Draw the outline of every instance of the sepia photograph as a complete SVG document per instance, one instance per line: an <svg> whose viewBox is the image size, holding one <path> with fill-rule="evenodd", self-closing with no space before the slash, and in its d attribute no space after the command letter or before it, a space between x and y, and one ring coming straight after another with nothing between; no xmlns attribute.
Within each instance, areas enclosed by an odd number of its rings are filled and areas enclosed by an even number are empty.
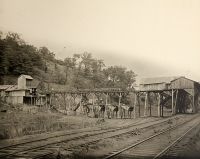
<svg viewBox="0 0 200 159"><path fill-rule="evenodd" d="M55 0L0 0L0 159L200 159L200 0Z"/></svg>

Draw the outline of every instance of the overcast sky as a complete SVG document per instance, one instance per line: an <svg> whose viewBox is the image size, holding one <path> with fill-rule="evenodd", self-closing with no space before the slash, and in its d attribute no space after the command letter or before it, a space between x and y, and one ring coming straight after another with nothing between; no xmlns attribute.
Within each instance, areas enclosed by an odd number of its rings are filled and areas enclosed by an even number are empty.
<svg viewBox="0 0 200 159"><path fill-rule="evenodd" d="M50 50L55 52L57 58L64 58L75 53L81 53L85 51L91 52L94 57L104 59L106 65L121 65L133 70L141 77L157 76L182 75L200 82L200 0L0 0L0 29L3 31L11 31L20 33L26 41L37 46L47 46Z"/></svg>

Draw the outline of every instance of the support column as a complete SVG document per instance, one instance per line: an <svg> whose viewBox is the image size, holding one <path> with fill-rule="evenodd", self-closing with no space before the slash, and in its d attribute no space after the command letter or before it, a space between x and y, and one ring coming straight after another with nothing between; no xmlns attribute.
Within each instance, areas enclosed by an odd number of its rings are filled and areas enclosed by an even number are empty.
<svg viewBox="0 0 200 159"><path fill-rule="evenodd" d="M163 118L163 106L164 108L163 102L164 98L163 100L163 95L161 95L162 105L160 105L161 118L162 116Z"/></svg>
<svg viewBox="0 0 200 159"><path fill-rule="evenodd" d="M149 111L150 109L150 116L152 116L152 109L151 111L152 107L151 104L153 103L149 102L150 107ZM148 101L150 101L150 99L149 99L151 94L149 92Z"/></svg>
<svg viewBox="0 0 200 159"><path fill-rule="evenodd" d="M93 93L92 95L92 103L94 106L94 102L95 98L94 100L95 95Z"/></svg>
<svg viewBox="0 0 200 159"><path fill-rule="evenodd" d="M148 92L146 92L145 99L144 114L144 117L148 116L147 115L147 111L148 99Z"/></svg>
<svg viewBox="0 0 200 159"><path fill-rule="evenodd" d="M40 106L43 106L43 99L44 98L40 97Z"/></svg>
<svg viewBox="0 0 200 159"><path fill-rule="evenodd" d="M192 103L193 109L192 107L192 112L195 113L195 93L193 89Z"/></svg>
<svg viewBox="0 0 200 159"><path fill-rule="evenodd" d="M72 110L71 105L71 97L70 95L68 99L69 103L68 101L68 105L70 112Z"/></svg>
<svg viewBox="0 0 200 159"><path fill-rule="evenodd" d="M108 94L106 93L106 107L108 103L108 99L107 98L108 98Z"/></svg>
<svg viewBox="0 0 200 159"><path fill-rule="evenodd" d="M141 116L140 111L140 97L139 94L137 100L138 98L138 107L139 105L138 110L139 118Z"/></svg>
<svg viewBox="0 0 200 159"><path fill-rule="evenodd" d="M158 117L160 117L161 116L160 111L160 93L158 93L158 107L157 105L158 109Z"/></svg>
<svg viewBox="0 0 200 159"><path fill-rule="evenodd" d="M120 92L119 97L119 101L118 105L119 103L120 115L122 119L122 114L121 101L121 97L122 97Z"/></svg>
<svg viewBox="0 0 200 159"><path fill-rule="evenodd" d="M172 115L174 115L174 92L172 88Z"/></svg>
<svg viewBox="0 0 200 159"><path fill-rule="evenodd" d="M137 98L137 94L135 93L134 106L134 111L133 109L134 113L134 120L136 117L136 108Z"/></svg>
<svg viewBox="0 0 200 159"><path fill-rule="evenodd" d="M67 110L66 98L66 94L64 92L64 102L65 110Z"/></svg>
<svg viewBox="0 0 200 159"><path fill-rule="evenodd" d="M178 95L178 89L176 92L176 96L174 108L174 115L176 115L177 111L177 107Z"/></svg>
<svg viewBox="0 0 200 159"><path fill-rule="evenodd" d="M84 115L84 111L82 105L82 93L81 95L80 104L80 108Z"/></svg>
<svg viewBox="0 0 200 159"><path fill-rule="evenodd" d="M95 100L94 102L95 98L95 96L96 95L92 94L92 109L94 114L94 106Z"/></svg>
<svg viewBox="0 0 200 159"><path fill-rule="evenodd" d="M32 95L31 98L31 104L29 105L32 105Z"/></svg>

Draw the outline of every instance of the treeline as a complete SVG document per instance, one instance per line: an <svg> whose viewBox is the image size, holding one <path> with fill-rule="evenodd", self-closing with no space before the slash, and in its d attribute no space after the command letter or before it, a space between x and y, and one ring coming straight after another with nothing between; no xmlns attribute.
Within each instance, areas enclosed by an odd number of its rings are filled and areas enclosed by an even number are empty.
<svg viewBox="0 0 200 159"><path fill-rule="evenodd" d="M112 66L106 67L106 66L103 60L94 58L91 53L84 52L83 54L75 54L71 57L68 57L63 60L57 60L54 53L50 51L45 47L36 48L35 46L27 44L17 33L7 33L5 36L1 31L0 36L0 76L11 75L18 75L22 74L37 75L37 77L43 77L39 80L48 79L48 82L51 82L67 85L71 88L79 89L82 88L100 88L104 87L121 88L131 88L135 80L135 74L132 70L128 70L124 67L118 66ZM54 73L50 72L50 69L48 65L50 63L54 65Z"/></svg>
<svg viewBox="0 0 200 159"><path fill-rule="evenodd" d="M49 51L46 47L43 47L39 48L39 49L32 45L26 44L26 42L20 38L20 36L16 33L7 33L4 38L2 31L1 33L0 31L0 75L14 75L27 74L34 75L36 72L36 68L44 70L46 69L46 67L43 59L46 59L53 60L55 55Z"/></svg>

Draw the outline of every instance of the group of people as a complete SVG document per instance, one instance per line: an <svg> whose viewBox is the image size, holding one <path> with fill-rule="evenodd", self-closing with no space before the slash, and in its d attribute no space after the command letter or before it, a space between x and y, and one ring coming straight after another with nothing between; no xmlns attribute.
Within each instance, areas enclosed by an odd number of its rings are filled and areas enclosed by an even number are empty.
<svg viewBox="0 0 200 159"><path fill-rule="evenodd" d="M95 112L99 112L98 116L104 116L105 109L106 107L104 102L103 99L97 100L95 104L94 105L91 103L89 103L89 99L87 98L82 98L81 103L84 109L84 113L88 115L87 116L89 115L90 111L90 105L93 105L93 111ZM98 109L97 107L97 111L95 106L97 106L100 108Z"/></svg>
<svg viewBox="0 0 200 159"><path fill-rule="evenodd" d="M87 114L85 115L89 116L90 111L93 110L94 116L95 117L105 118L104 117L106 111L107 113L108 118L117 118L117 116L119 109L118 105L110 104L109 103L106 107L106 104L103 99L98 99L94 104L89 102L89 99L87 97L83 97L81 101L81 105L83 106L84 114ZM129 109L125 108L122 104L121 117L125 118L125 113L126 109L128 113L128 117L131 117L131 113L133 110L131 106Z"/></svg>

